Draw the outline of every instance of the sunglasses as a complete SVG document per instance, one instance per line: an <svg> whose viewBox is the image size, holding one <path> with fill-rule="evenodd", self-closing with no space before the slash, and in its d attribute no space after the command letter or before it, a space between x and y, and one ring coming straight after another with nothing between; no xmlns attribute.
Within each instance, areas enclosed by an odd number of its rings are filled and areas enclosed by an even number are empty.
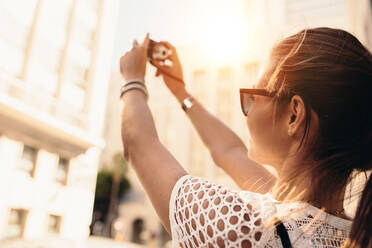
<svg viewBox="0 0 372 248"><path fill-rule="evenodd" d="M240 96L241 108L244 115L247 116L248 113L250 109L254 102L254 98L253 95L258 95L262 96L273 97L275 93L271 93L269 92L265 89L261 89L251 88L249 89L245 88L241 88L240 91Z"/></svg>

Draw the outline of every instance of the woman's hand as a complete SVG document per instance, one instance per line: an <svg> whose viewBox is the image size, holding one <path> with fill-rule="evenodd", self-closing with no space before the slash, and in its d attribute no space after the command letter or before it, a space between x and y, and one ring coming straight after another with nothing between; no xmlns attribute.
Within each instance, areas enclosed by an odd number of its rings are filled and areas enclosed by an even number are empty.
<svg viewBox="0 0 372 248"><path fill-rule="evenodd" d="M183 73L182 66L179 60L177 53L176 48L173 46L168 42L160 42L170 49L171 49L172 52L169 58L172 62L172 66L161 64L161 62L157 60L151 60L151 62L157 69L156 76L162 76L164 81L166 85L173 94L176 95L180 90L184 90L185 86L183 82ZM169 74L174 76L174 78L170 76L169 75ZM175 79L175 78L178 78L179 80Z"/></svg>
<svg viewBox="0 0 372 248"><path fill-rule="evenodd" d="M120 62L120 71L124 79L127 81L135 79L144 81L146 71L147 53L148 46L149 42L149 34L147 34L141 45L135 39L133 42L133 46L131 50L127 52L121 57Z"/></svg>

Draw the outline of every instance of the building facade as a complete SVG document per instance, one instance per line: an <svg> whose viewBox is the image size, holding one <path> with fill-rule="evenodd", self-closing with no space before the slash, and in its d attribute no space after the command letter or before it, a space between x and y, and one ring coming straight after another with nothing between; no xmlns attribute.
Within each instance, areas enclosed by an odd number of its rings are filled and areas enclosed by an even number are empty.
<svg viewBox="0 0 372 248"><path fill-rule="evenodd" d="M88 236L93 206L96 176L101 151L105 144L102 137L107 89L111 67L111 58L114 42L118 0L15 0L0 2L0 152L0 243L12 239L36 240L50 235L81 242Z"/></svg>

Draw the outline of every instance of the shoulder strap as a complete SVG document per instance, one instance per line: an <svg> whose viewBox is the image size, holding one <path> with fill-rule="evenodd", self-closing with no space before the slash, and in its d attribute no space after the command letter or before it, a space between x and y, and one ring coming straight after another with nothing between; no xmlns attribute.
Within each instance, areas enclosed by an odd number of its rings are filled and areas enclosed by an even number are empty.
<svg viewBox="0 0 372 248"><path fill-rule="evenodd" d="M276 225L277 234L278 234L281 240L281 241L283 248L292 248L288 233L283 223L279 220L277 220Z"/></svg>

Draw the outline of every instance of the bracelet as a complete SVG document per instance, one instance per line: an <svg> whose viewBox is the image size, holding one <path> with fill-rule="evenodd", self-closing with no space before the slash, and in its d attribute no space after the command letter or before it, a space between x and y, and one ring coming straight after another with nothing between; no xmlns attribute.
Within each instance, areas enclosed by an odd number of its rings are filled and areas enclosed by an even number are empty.
<svg viewBox="0 0 372 248"><path fill-rule="evenodd" d="M127 83L121 86L120 91L122 91L122 89L126 88L133 85L138 85L138 86L143 88L146 89L147 92L147 88L145 84L140 82L138 82L132 81L134 82Z"/></svg>
<svg viewBox="0 0 372 248"><path fill-rule="evenodd" d="M132 82L134 83L127 84L121 87L120 92L120 98L127 92L131 90L139 90L141 91L145 94L146 98L147 101L148 97L148 93L145 85L141 85L143 84L141 83L136 82L138 83Z"/></svg>
<svg viewBox="0 0 372 248"><path fill-rule="evenodd" d="M125 83L122 87L127 86L133 84L140 84L146 88L146 86L143 80L137 79L132 79L134 80L130 80Z"/></svg>
<svg viewBox="0 0 372 248"><path fill-rule="evenodd" d="M135 84L140 85L146 89L147 91L147 88L144 82L142 81L144 80L140 80L135 79L127 81L127 83L123 84L120 89L120 96L121 98L123 89L130 85L131 85Z"/></svg>

